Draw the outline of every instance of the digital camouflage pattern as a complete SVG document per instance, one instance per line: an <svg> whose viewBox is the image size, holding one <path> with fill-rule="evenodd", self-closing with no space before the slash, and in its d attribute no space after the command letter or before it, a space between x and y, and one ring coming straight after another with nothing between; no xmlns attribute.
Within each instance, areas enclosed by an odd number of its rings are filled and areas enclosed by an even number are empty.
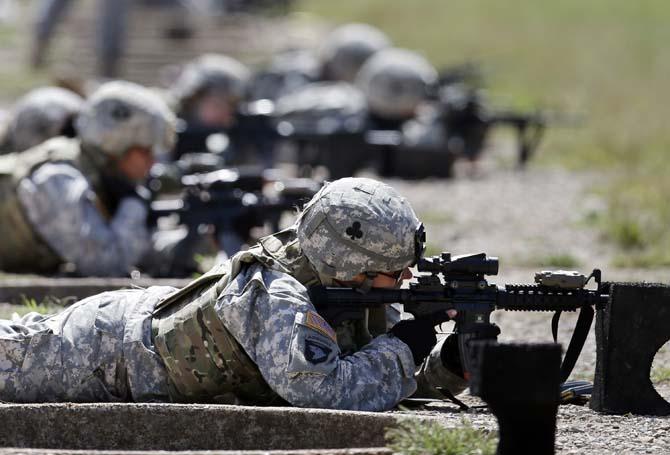
<svg viewBox="0 0 670 455"><path fill-rule="evenodd" d="M199 295L208 294L209 306L253 363L272 391L293 405L301 406L379 411L389 409L415 391L414 364L410 349L397 338L382 334L354 353L343 354L326 322L320 318L309 301L305 287L291 276L258 263L242 264L241 270L221 292L195 293ZM150 313L159 301L168 302L175 289L162 287L144 290L114 291L89 298L53 317L26 316L20 322L0 321L0 399L6 401L167 401L171 399L169 373L151 345ZM234 402L234 396L213 389L209 400L202 396L196 401L213 401ZM65 368L72 373L60 375ZM191 344L198 346L197 337ZM193 355L204 353L194 350Z"/></svg>
<svg viewBox="0 0 670 455"><path fill-rule="evenodd" d="M31 91L18 100L12 109L8 130L8 149L17 152L26 150L43 142L48 139L62 135L68 127L72 128L72 123L80 110L84 102L83 98L71 91L57 87L41 87Z"/></svg>
<svg viewBox="0 0 670 455"><path fill-rule="evenodd" d="M175 126L176 119L166 102L148 88L126 81L112 81L101 85L86 101L75 123L76 132L85 147L109 156L121 156L130 148L134 146L152 149L155 155L164 154L173 148L176 138Z"/></svg>
<svg viewBox="0 0 670 455"><path fill-rule="evenodd" d="M125 275L147 246L146 208L137 202L123 202L112 219L107 219L108 212L98 196L102 189L94 183L100 181L100 173L89 154L83 152L78 140L58 137L29 150L0 157L0 218L4 220L0 225L0 269L13 272L54 273L65 262L73 263L82 274L105 276L110 275Z"/></svg>
<svg viewBox="0 0 670 455"><path fill-rule="evenodd" d="M167 377L162 361L152 348L150 334L151 312L159 299L175 289L168 287L153 287L146 290L128 290L103 293L78 302L57 315L47 316L31 313L16 321L0 320L0 400L14 402L56 402L135 401L140 402L169 400Z"/></svg>
<svg viewBox="0 0 670 455"><path fill-rule="evenodd" d="M402 120L413 117L417 108L427 97L429 87L437 82L438 73L432 65L422 56L409 50L394 48L390 48L379 51L369 58L361 68L355 82L358 87L365 93L370 111L379 116L385 118Z"/></svg>
<svg viewBox="0 0 670 455"><path fill-rule="evenodd" d="M364 339L355 334L342 338L343 328L333 328L315 310L309 299L306 286L329 279L314 269L301 249L294 227L262 240L248 251L239 253L178 292L170 288L110 292L86 299L60 314L49 318L28 316L18 323L0 321L0 399L7 401L63 401L156 400L267 403L280 398L296 406L376 411L389 409L416 391L415 366L410 348L397 338L383 332L398 320L398 312L369 317L378 320L375 331ZM371 194L386 186L363 186ZM368 179L358 179L356 190ZM414 230L410 240L413 250ZM336 181L331 188L340 188Z"/></svg>
<svg viewBox="0 0 670 455"><path fill-rule="evenodd" d="M463 392L468 386L467 381L444 366L441 359L441 350L446 338L446 337L439 341L421 366L417 374L417 382L418 386L417 395L424 397L428 397L441 399L445 396L435 387L440 387L448 389L454 396Z"/></svg>
<svg viewBox="0 0 670 455"><path fill-rule="evenodd" d="M99 201L88 181L78 169L68 164L55 163L44 165L28 177L22 180L17 189L18 198L32 227L60 259L60 263L71 263L77 273L84 276L126 276L140 260L150 247L150 234L146 224L148 209L145 203L134 197L122 199L113 217L108 219L100 209Z"/></svg>
<svg viewBox="0 0 670 455"><path fill-rule="evenodd" d="M0 157L0 216L7 222L0 223L0 268L6 271L54 273L64 263L73 264L79 274L93 276L122 276L127 274L145 252L149 242L149 233L146 225L147 207L133 197L122 200L112 218L98 195L103 191L97 184L100 173L89 154L82 151L79 140L60 137L52 139L28 151Z"/></svg>
<svg viewBox="0 0 670 455"><path fill-rule="evenodd" d="M338 27L325 37L321 46L318 51L319 58L322 64L323 75L326 79L340 81L353 82L360 68L369 57L380 50L390 47L391 43L388 37L378 29L367 24L357 23L350 23Z"/></svg>
<svg viewBox="0 0 670 455"><path fill-rule="evenodd" d="M419 221L409 203L391 187L375 180L364 178L343 178L325 186L306 206L298 221L298 234L301 247L308 259L321 274L341 280L350 280L356 275L363 272L392 272L401 270L412 264L415 258L415 235Z"/></svg>

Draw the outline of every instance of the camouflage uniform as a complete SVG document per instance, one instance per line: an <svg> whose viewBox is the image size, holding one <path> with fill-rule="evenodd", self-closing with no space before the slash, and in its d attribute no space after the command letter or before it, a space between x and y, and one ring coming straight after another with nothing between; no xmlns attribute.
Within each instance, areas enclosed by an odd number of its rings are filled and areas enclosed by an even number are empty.
<svg viewBox="0 0 670 455"><path fill-rule="evenodd" d="M146 222L149 207L137 198L129 197L122 199L112 217L109 208L103 205L104 190L94 183L96 177L85 174L74 162L46 162L19 182L15 191L27 220L38 236L58 257L49 262L74 264L78 274L88 276L125 276L147 251L150 237ZM75 139L58 138L44 144L42 148L78 148L81 144ZM35 264L26 264L25 267L39 270ZM9 270L20 270L12 267L5 267Z"/></svg>
<svg viewBox="0 0 670 455"><path fill-rule="evenodd" d="M0 233L0 269L13 272L55 273L64 264L72 264L79 275L125 276L148 249L149 237L146 222L148 207L132 189L135 184L115 169L115 160L132 147L147 147L157 153L171 146L174 138L174 118L166 104L146 89L131 83L117 81L102 85L84 105L76 121L78 139L59 137L20 153L10 154L0 158ZM121 194L117 194L119 187L131 189Z"/></svg>
<svg viewBox="0 0 670 455"><path fill-rule="evenodd" d="M260 403L287 402L299 406L376 411L389 409L416 391L415 364L410 348L393 335L346 334L352 327L331 327L311 305L306 286L350 275L347 271L328 276L328 262L312 263L301 246L308 245L307 250L319 244L339 253L357 243L341 246L322 237L323 232L349 220L336 213L326 221L315 206L326 197L345 198L346 193L322 192L307 206L298 226L261 240L253 249L239 253L179 291L170 294L170 288L110 292L86 299L59 315L45 319L28 315L18 325L0 321L0 399L8 401L106 401L113 399L142 401L153 400ZM390 232L377 232L362 215L360 229L370 236L373 249L384 245ZM442 369L437 349L420 370L425 382L436 377L434 370ZM369 261L383 260L393 267L407 263L395 250L386 258L380 249L378 256L368 256ZM397 236L404 237L410 233L400 224L408 206L402 202L394 207L398 214ZM380 190L365 179L342 179L359 182L356 192ZM398 318L392 314L381 325L394 323ZM367 247L358 246L361 254ZM362 265L351 262L354 269ZM393 193L387 199L393 204Z"/></svg>
<svg viewBox="0 0 670 455"><path fill-rule="evenodd" d="M42 402L65 401L80 402L111 401L168 401L167 378L162 361L151 348L151 313L156 302L175 289L168 287L153 287L146 290L117 291L100 294L78 302L59 314L47 317L31 313L16 321L0 320L0 400L15 402Z"/></svg>

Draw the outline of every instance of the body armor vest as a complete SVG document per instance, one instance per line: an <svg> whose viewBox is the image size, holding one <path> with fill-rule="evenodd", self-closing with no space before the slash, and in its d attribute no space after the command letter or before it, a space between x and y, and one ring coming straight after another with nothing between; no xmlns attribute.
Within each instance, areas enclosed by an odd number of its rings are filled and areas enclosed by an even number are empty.
<svg viewBox="0 0 670 455"><path fill-rule="evenodd" d="M12 153L0 157L0 227L0 269L9 272L26 272L53 273L63 261L46 243L32 227L20 203L17 193L17 188L21 180L30 175L43 164L61 162L70 164L79 170L86 177L96 193L99 188L99 172L88 155L82 152L79 140L60 137L49 140L31 149L18 153Z"/></svg>
<svg viewBox="0 0 670 455"><path fill-rule="evenodd" d="M259 261L267 268L290 274L304 285L309 286L318 282L318 276L301 252L294 227L278 233L261 239L258 244L246 251L238 253L229 260L220 264L184 288L169 296L157 305L152 323L152 329L155 348L165 363L170 381L170 394L173 401L269 404L281 400L267 384L256 365L229 331L216 313L214 306L219 295L240 272L243 266Z"/></svg>

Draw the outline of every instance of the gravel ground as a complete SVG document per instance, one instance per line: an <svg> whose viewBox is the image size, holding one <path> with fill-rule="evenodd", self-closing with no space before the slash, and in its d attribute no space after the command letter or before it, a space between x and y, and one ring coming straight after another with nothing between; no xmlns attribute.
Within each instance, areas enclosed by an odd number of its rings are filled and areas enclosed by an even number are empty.
<svg viewBox="0 0 670 455"><path fill-rule="evenodd" d="M593 194L592 189L606 180L605 175L588 172L576 173L558 169L533 168L524 172L499 171L490 163L484 163L477 178L412 182L394 180L389 182L410 200L427 227L429 245L433 252L448 250L455 254L484 252L501 258L500 274L489 281L501 283L511 282L530 283L536 270L562 268L547 266L558 257L569 257L577 265L572 267L585 272L597 267L603 269L603 279L610 281L637 281L668 282L669 270L616 269L609 265L614 253L612 246L604 243L594 226L586 221L605 209L604 202ZM586 406L565 405L559 409L555 452L563 454L605 454L670 453L670 418L638 416L612 416L595 413ZM502 329L500 341L551 341L550 313L496 312L492 318ZM592 379L595 365L595 336L592 329L572 376L579 379ZM457 426L464 416L453 405L439 403L411 413L434 416L447 426ZM480 411L465 415L476 426L497 429L495 418L488 412ZM560 321L559 341L567 345L577 314L565 314ZM670 366L670 348L667 344L657 355L654 366ZM670 388L665 384L657 384L657 389L666 399L670 397ZM466 395L466 401L477 401Z"/></svg>
<svg viewBox="0 0 670 455"><path fill-rule="evenodd" d="M670 453L670 419L666 417L635 416L631 415L618 416L597 414L586 406L564 405L559 408L555 444L556 454L587 454L600 455L641 454L645 453L662 454ZM424 410L406 411L398 413L426 416L433 418L448 427L459 427L464 419L470 421L474 427L497 432L497 422L494 416L485 410L459 412L455 406L448 404L437 403L424 406ZM476 398L465 397L464 400L470 404L481 404Z"/></svg>

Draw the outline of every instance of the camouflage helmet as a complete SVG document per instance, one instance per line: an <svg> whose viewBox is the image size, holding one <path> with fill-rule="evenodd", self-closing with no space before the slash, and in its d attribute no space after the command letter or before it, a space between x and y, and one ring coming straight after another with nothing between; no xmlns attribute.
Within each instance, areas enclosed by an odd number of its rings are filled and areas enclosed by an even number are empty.
<svg viewBox="0 0 670 455"><path fill-rule="evenodd" d="M420 223L408 201L402 197L390 186L372 179L351 177L337 180L325 186L306 205L297 222L298 238L304 255L321 275L340 280L349 280L363 272L395 272L413 264L421 250L418 246L417 235Z"/></svg>
<svg viewBox="0 0 670 455"><path fill-rule="evenodd" d="M87 100L75 124L76 129L83 145L99 151L108 156L121 156L130 148L134 146L150 148L157 155L172 149L175 141L175 116L161 97L150 89L137 84L125 81L113 81L101 85Z"/></svg>
<svg viewBox="0 0 670 455"><path fill-rule="evenodd" d="M396 119L404 119L412 117L420 103L426 99L429 86L435 83L438 75L434 67L424 58L419 54L403 49L393 48L380 51L365 62L357 77L356 83L366 95L371 112L383 118Z"/></svg>
<svg viewBox="0 0 670 455"><path fill-rule="evenodd" d="M186 109L191 101L205 93L213 93L227 98L232 102L236 102L244 98L250 80L251 74L247 67L240 62L226 55L214 54L205 54L186 64L183 70L170 90L180 109Z"/></svg>
<svg viewBox="0 0 670 455"><path fill-rule="evenodd" d="M18 100L12 110L8 133L11 146L14 151L22 151L39 144L50 138L64 134L68 129L72 127L72 123L82 107L85 100L73 92L59 87L41 87L31 91Z"/></svg>
<svg viewBox="0 0 670 455"><path fill-rule="evenodd" d="M337 28L326 37L318 52L324 76L329 79L353 82L359 70L366 60L375 53L391 46L390 41L386 35L378 29L366 24L352 23Z"/></svg>

